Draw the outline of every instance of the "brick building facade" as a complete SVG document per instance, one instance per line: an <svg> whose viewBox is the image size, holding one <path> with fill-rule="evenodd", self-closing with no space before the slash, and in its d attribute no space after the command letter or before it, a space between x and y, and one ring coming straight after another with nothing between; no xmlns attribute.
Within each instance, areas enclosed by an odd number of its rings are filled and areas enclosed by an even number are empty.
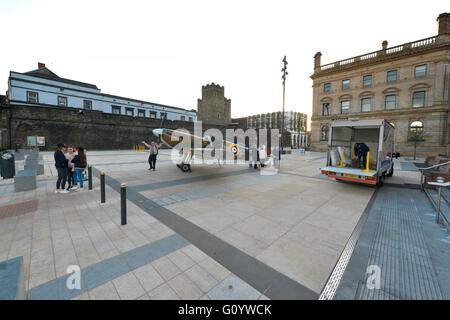
<svg viewBox="0 0 450 320"><path fill-rule="evenodd" d="M294 148L305 147L308 145L307 134L307 115L300 112L290 111L286 111L284 115L284 130L285 134L288 134L288 137L284 137L284 146ZM257 129L279 129L281 133L282 119L282 112L274 112L270 113L247 116L247 127Z"/></svg>
<svg viewBox="0 0 450 320"><path fill-rule="evenodd" d="M389 48L387 41L383 41L381 50L321 66L321 53L319 52L314 56L313 91L311 150L325 151L327 147L328 125L333 119L354 119L385 118L395 126L395 149L403 155L412 155L414 147L414 143L418 143L417 152L419 156L449 153L450 63L450 13L443 13L438 18L439 31L437 36L412 42Z"/></svg>

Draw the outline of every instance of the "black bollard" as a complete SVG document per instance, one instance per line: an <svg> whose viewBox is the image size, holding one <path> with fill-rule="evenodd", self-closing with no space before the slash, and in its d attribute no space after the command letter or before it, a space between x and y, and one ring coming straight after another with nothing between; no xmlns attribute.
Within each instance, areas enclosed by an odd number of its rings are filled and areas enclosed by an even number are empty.
<svg viewBox="0 0 450 320"><path fill-rule="evenodd" d="M92 190L92 166L88 166L88 186L89 190Z"/></svg>
<svg viewBox="0 0 450 320"><path fill-rule="evenodd" d="M120 187L121 192L121 225L126 225L127 221L126 220L126 184L122 184Z"/></svg>
<svg viewBox="0 0 450 320"><path fill-rule="evenodd" d="M105 203L105 175L104 173L100 173L101 190L101 203Z"/></svg>

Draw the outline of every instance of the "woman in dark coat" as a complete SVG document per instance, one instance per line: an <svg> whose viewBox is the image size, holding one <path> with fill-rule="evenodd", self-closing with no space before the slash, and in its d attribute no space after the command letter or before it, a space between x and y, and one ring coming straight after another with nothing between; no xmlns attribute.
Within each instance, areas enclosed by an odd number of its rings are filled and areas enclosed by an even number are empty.
<svg viewBox="0 0 450 320"><path fill-rule="evenodd" d="M69 191L65 190L65 187L67 176L68 161L64 154L65 149L66 151L66 147L63 143L59 143L57 147L58 147L58 151L57 149L54 154L55 164L58 174L58 178L56 184L56 189L55 193L69 193L67 192Z"/></svg>

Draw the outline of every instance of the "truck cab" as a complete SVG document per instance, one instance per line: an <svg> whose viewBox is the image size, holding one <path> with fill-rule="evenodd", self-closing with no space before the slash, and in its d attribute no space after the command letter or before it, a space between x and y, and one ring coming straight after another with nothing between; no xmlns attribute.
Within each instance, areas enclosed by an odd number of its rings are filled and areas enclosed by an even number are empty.
<svg viewBox="0 0 450 320"><path fill-rule="evenodd" d="M337 180L341 180L380 186L383 184L385 177L391 177L394 172L393 158L398 157L399 153L394 153L394 132L395 128L385 119L368 119L358 120L335 120L330 123L327 159L326 166L321 169L321 173ZM355 159L355 146L357 143L366 145L369 150L367 153L365 161Z"/></svg>

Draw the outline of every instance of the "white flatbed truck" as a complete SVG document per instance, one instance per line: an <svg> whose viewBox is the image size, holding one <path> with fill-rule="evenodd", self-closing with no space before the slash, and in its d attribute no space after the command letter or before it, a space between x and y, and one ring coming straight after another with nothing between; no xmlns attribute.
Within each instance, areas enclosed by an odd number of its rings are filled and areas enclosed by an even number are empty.
<svg viewBox="0 0 450 320"><path fill-rule="evenodd" d="M394 172L394 167L393 158L397 158L401 155L394 153L394 128L389 122L384 119L367 119L361 120L334 120L329 125L329 137L326 167L320 168L321 173L337 180L341 180L379 186L383 184L385 177L391 177ZM367 145L370 150L367 155L367 160L363 169L351 165L354 154L354 147L356 143L363 143Z"/></svg>

